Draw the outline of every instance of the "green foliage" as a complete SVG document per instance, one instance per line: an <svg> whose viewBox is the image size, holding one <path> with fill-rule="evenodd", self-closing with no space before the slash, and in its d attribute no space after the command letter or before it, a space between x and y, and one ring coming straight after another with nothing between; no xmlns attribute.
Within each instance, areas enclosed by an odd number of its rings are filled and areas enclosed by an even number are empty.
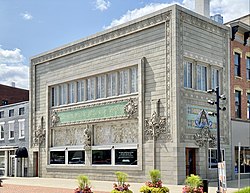
<svg viewBox="0 0 250 193"><path fill-rule="evenodd" d="M149 172L150 174L151 179L153 184L154 184L158 181L159 181L161 176L160 171L155 169L156 170L152 170Z"/></svg>
<svg viewBox="0 0 250 193"><path fill-rule="evenodd" d="M89 181L88 177L83 175L79 175L77 178L79 187L82 189L83 189L87 186L89 186Z"/></svg>
<svg viewBox="0 0 250 193"><path fill-rule="evenodd" d="M160 188L146 186L142 186L140 189L140 192L145 193L168 193L169 191L170 190L166 187L158 187Z"/></svg>
<svg viewBox="0 0 250 193"><path fill-rule="evenodd" d="M115 172L116 178L117 176L118 185L123 185L127 180L128 175L125 173L120 171L116 171L118 172Z"/></svg>
<svg viewBox="0 0 250 193"><path fill-rule="evenodd" d="M122 193L120 192L125 193L134 193L130 190L125 190L121 191L117 190L112 190L111 193Z"/></svg>
<svg viewBox="0 0 250 193"><path fill-rule="evenodd" d="M248 186L244 188L233 193L250 193L250 186Z"/></svg>
<svg viewBox="0 0 250 193"><path fill-rule="evenodd" d="M192 188L197 188L201 186L202 186L202 179L197 175L192 174L186 178L185 183L187 185L191 187Z"/></svg>

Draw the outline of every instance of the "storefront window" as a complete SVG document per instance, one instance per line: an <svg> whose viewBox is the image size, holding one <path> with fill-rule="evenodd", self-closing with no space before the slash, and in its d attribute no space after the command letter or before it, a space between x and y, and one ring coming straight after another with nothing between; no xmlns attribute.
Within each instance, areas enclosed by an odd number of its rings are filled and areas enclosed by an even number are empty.
<svg viewBox="0 0 250 193"><path fill-rule="evenodd" d="M63 151L51 151L50 154L50 164L65 164L65 152Z"/></svg>
<svg viewBox="0 0 250 193"><path fill-rule="evenodd" d="M135 149L116 149L115 152L115 165L137 165L137 150Z"/></svg>
<svg viewBox="0 0 250 193"><path fill-rule="evenodd" d="M218 167L217 154L217 149L209 149L208 155L209 169L217 168ZM223 148L221 151L221 161L224 161L225 152Z"/></svg>
<svg viewBox="0 0 250 193"><path fill-rule="evenodd" d="M85 164L85 152L83 151L69 151L68 154L68 164Z"/></svg>
<svg viewBox="0 0 250 193"><path fill-rule="evenodd" d="M241 147L240 152L240 173L250 173L250 147ZM238 171L236 172L237 174L239 170L238 169L238 155L239 151L238 149L240 148L236 147L235 148L235 171Z"/></svg>
<svg viewBox="0 0 250 193"><path fill-rule="evenodd" d="M111 165L111 150L93 150L92 153L92 164L106 164Z"/></svg>

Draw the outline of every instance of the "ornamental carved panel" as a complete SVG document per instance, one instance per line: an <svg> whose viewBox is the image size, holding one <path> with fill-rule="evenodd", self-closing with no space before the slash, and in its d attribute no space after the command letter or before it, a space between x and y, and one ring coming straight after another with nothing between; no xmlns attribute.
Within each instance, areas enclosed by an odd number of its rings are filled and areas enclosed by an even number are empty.
<svg viewBox="0 0 250 193"><path fill-rule="evenodd" d="M121 143L138 143L138 122L136 121L128 122L124 122L122 121L118 123L112 122L114 123L110 123L94 125L94 145L103 145Z"/></svg>

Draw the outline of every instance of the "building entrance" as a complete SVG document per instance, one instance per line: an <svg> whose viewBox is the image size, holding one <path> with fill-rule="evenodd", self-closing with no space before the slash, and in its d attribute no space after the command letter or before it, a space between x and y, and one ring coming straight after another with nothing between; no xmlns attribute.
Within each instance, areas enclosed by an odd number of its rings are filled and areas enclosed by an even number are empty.
<svg viewBox="0 0 250 193"><path fill-rule="evenodd" d="M196 149L194 148L186 148L186 176L189 176L191 174L196 174Z"/></svg>

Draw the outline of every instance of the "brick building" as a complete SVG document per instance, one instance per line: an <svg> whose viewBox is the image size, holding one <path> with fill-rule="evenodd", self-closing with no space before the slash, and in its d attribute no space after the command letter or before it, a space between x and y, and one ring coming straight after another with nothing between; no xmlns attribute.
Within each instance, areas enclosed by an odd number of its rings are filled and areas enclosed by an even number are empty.
<svg viewBox="0 0 250 193"><path fill-rule="evenodd" d="M28 101L29 99L29 91L24 89L18 88L11 86L4 85L0 84L0 106L16 103L24 101Z"/></svg>
<svg viewBox="0 0 250 193"><path fill-rule="evenodd" d="M241 173L244 174L250 174L250 109L250 45L250 14L247 15L242 17L226 23L226 25L230 26L231 31L230 54L230 80L231 94L230 92L231 100L231 109L232 131L232 148L233 160L236 165L235 169L238 170L237 164L238 162L238 150L239 144L241 147L240 157Z"/></svg>

